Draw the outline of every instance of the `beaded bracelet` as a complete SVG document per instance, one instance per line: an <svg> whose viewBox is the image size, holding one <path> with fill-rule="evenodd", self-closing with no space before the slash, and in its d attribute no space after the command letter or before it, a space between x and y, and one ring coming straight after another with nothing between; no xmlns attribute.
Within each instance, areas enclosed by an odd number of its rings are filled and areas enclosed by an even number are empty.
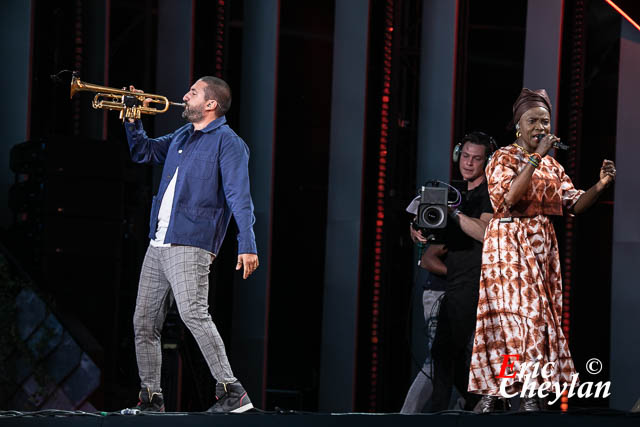
<svg viewBox="0 0 640 427"><path fill-rule="evenodd" d="M535 157L531 156L530 158L529 156L528 163L535 167L536 169L539 165L540 164L536 161Z"/></svg>
<svg viewBox="0 0 640 427"><path fill-rule="evenodd" d="M536 152L532 153L531 152L531 157L535 157L535 160L539 165L542 161L542 156L538 153L534 153Z"/></svg>

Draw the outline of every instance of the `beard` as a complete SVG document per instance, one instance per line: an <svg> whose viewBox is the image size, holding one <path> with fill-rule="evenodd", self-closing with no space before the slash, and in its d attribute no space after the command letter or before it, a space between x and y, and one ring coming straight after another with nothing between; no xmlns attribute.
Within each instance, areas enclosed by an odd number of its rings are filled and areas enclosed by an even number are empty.
<svg viewBox="0 0 640 427"><path fill-rule="evenodd" d="M199 122L204 116L204 112L203 114L204 109L203 105L199 106L189 106L188 103L182 113L182 117L189 122L194 123Z"/></svg>

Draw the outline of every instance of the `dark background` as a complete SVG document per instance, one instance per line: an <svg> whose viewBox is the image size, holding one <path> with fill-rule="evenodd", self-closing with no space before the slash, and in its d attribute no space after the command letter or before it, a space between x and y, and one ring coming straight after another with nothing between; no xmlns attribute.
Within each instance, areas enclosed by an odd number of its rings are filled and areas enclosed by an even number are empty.
<svg viewBox="0 0 640 427"><path fill-rule="evenodd" d="M11 222L1 229L1 240L9 257L24 270L69 328L85 331L78 340L102 371L100 387L87 399L95 408L114 409L134 404L138 386L131 324L140 266L147 246L149 204L155 189L152 166L131 164L124 132L116 113L108 113L103 138L95 134L95 124L102 122L102 113L89 108L92 94L81 94L69 101L67 74L63 84L55 85L49 76L63 69L76 69L86 76L83 58L93 53L77 40L87 30L92 1L34 0L30 142L16 146L11 158L16 181L10 192ZM325 247L334 16L333 0L281 0L279 26L272 238L269 308L268 357L265 407L317 411ZM415 194L419 67L422 2L415 0L371 1L367 95L362 251L355 410L399 411L416 363L409 340L414 254L407 232L405 206ZM579 129L575 155L558 154L577 187L585 188L595 183L602 158L614 159L620 16L602 1L586 1L584 28L575 29L575 1L565 0L558 134L566 140L572 125ZM522 87L527 0L472 1L462 0L460 4L455 103L455 139L474 129L493 135L501 146L514 140L508 125L512 103ZM614 193L610 189L590 211L569 224L562 217L555 222L564 262L575 274L564 282L570 287L570 346L577 365L582 367L587 357L597 357L608 367L610 271L608 262L599 263L597 269L588 267L594 258L610 260ZM120 87L131 84L154 93L157 34L157 1L109 0L109 86ZM235 100L240 99L244 2L227 0L221 11L215 2L196 0L193 26L194 50L193 76L218 73L232 85ZM164 329L165 355L164 383L168 409L205 410L213 399L213 381L190 335L174 312ZM391 86L394 96L387 107L390 119L385 206L386 219L380 242L385 246L378 309L371 306L375 236L377 172L384 65L383 53L385 8L390 3L394 9ZM235 232L232 224L220 255L212 267L211 311L225 341L230 343L235 255ZM379 349L378 382L384 384L373 407L370 403L370 332L375 309L385 345ZM585 107L579 120L569 100L576 89L572 72L577 66L583 74L579 93ZM211 27L220 24L225 33L219 56L212 53ZM577 60L574 47L576 30L585 33L584 56ZM238 104L226 116L232 128L238 129ZM580 406L605 406L606 399L580 400ZM144 118L145 129L153 129L156 118ZM598 286L570 286L574 284L598 283Z"/></svg>

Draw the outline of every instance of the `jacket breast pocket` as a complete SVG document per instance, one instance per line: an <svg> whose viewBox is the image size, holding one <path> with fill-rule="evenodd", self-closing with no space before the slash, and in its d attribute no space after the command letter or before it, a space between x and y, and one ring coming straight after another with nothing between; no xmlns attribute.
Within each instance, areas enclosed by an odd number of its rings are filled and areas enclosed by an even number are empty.
<svg viewBox="0 0 640 427"><path fill-rule="evenodd" d="M205 157L196 156L190 161L187 169L186 174L197 179L210 179L216 166L215 162L214 162Z"/></svg>

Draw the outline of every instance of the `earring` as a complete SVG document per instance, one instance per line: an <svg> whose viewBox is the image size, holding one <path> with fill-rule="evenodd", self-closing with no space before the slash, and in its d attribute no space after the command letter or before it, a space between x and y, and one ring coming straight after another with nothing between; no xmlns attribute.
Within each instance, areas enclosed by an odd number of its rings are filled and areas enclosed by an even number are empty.
<svg viewBox="0 0 640 427"><path fill-rule="evenodd" d="M518 129L516 132L516 137L519 138L521 137L521 133Z"/></svg>

